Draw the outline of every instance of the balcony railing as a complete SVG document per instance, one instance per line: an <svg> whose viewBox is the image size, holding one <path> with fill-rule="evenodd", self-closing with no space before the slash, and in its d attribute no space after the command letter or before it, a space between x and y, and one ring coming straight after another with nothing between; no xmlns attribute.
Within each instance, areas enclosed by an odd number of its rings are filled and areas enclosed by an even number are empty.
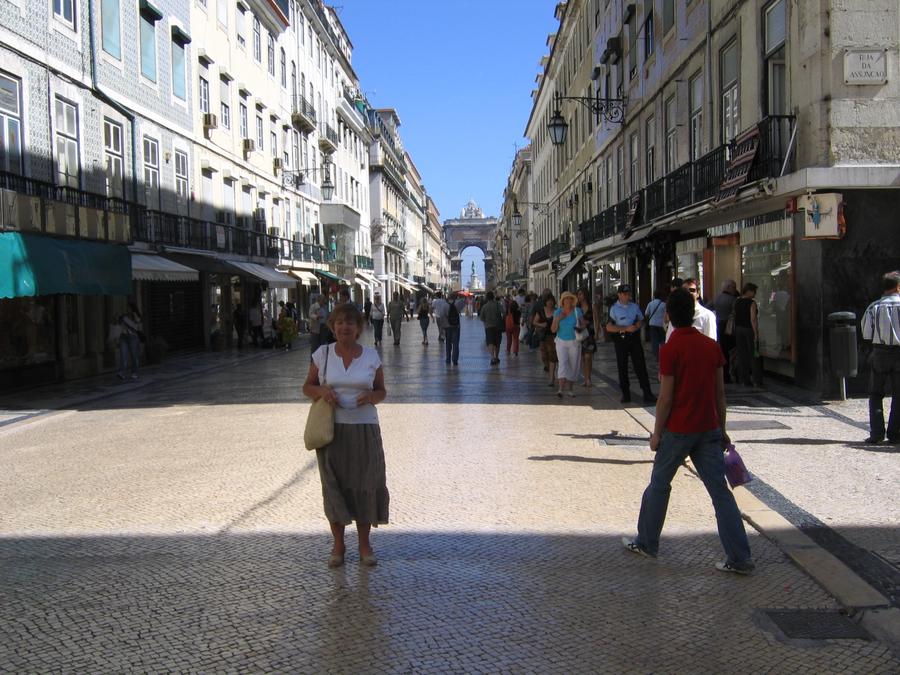
<svg viewBox="0 0 900 675"><path fill-rule="evenodd" d="M645 209L645 217L648 222L660 217L666 213L665 202L665 190L666 178L662 178L647 186L644 191Z"/></svg>
<svg viewBox="0 0 900 675"><path fill-rule="evenodd" d="M308 132L316 128L317 122L316 112L314 106L301 95L295 95L292 113L292 121L304 131Z"/></svg>
<svg viewBox="0 0 900 675"><path fill-rule="evenodd" d="M3 192L0 196L0 229L38 232L97 240L103 240L126 243L132 241L131 226L139 206L123 200L66 186L61 186L12 173L0 171L0 188Z"/></svg>
<svg viewBox="0 0 900 675"><path fill-rule="evenodd" d="M714 197L717 193L725 174L725 164L728 146L722 145L693 162L693 174L692 178L693 188L693 203L699 202Z"/></svg>
<svg viewBox="0 0 900 675"><path fill-rule="evenodd" d="M317 245L292 240L246 229L225 223L219 223L151 210L141 210L135 230L135 240L163 246L174 246L191 249L235 255L262 258L275 262L293 261L325 263L334 260L334 252Z"/></svg>
<svg viewBox="0 0 900 675"><path fill-rule="evenodd" d="M337 150L339 142L339 137L336 131L330 125L325 124L323 129L320 130L319 145L322 150L326 152L333 152Z"/></svg>
<svg viewBox="0 0 900 675"><path fill-rule="evenodd" d="M782 175L782 167L785 163L796 119L794 116L775 115L764 118L759 124L760 136L760 142L757 155L749 174L749 182L767 178L773 178ZM793 154L785 167L785 173L794 170Z"/></svg>
<svg viewBox="0 0 900 675"><path fill-rule="evenodd" d="M695 161L686 163L643 189L641 203L641 217L633 219L630 226L646 223L688 207L717 197L727 174L729 152L736 152L730 145L722 145ZM757 124L759 143L745 182L750 183L761 179L777 177L794 169L794 153L788 156L795 120L794 116L768 116ZM628 199L609 208L580 224L582 243L586 245L624 231L628 216ZM738 137L747 136L752 127Z"/></svg>
<svg viewBox="0 0 900 675"><path fill-rule="evenodd" d="M355 255L355 265L357 269L374 270L374 262L373 258L365 256L359 255Z"/></svg>

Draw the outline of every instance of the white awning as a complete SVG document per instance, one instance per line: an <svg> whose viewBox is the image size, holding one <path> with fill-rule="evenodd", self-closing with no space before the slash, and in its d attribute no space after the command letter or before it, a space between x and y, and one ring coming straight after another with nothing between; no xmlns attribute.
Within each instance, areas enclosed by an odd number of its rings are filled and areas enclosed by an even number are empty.
<svg viewBox="0 0 900 675"><path fill-rule="evenodd" d="M318 286L319 284L318 278L313 273L302 270L290 269L290 274L300 280L304 285L313 286Z"/></svg>
<svg viewBox="0 0 900 675"><path fill-rule="evenodd" d="M356 272L355 279L355 283L356 283L364 287L371 288L371 282L360 274Z"/></svg>
<svg viewBox="0 0 900 675"><path fill-rule="evenodd" d="M373 288L380 287L383 283L370 274L360 271L356 271L356 275L360 280L368 285Z"/></svg>
<svg viewBox="0 0 900 675"><path fill-rule="evenodd" d="M557 278L561 280L566 278L582 261L585 256L583 253L578 255L568 263L568 264L562 271Z"/></svg>
<svg viewBox="0 0 900 675"><path fill-rule="evenodd" d="M195 281L199 279L199 274L197 270L191 268L160 256L132 253L132 276L133 280L152 281L176 281L180 282Z"/></svg>
<svg viewBox="0 0 900 675"><path fill-rule="evenodd" d="M408 282L400 277L398 275L395 279L395 282L403 288L411 292L415 292L416 288Z"/></svg>
<svg viewBox="0 0 900 675"><path fill-rule="evenodd" d="M289 275L261 265L253 263L241 262L229 260L228 264L241 270L248 274L268 283L270 287L294 288L297 282L296 279Z"/></svg>

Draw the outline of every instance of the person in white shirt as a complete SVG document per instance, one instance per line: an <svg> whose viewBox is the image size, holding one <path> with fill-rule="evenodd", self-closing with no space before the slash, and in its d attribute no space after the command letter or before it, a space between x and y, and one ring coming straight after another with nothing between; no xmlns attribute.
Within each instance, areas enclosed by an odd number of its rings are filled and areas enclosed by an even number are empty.
<svg viewBox="0 0 900 675"><path fill-rule="evenodd" d="M682 287L694 296L695 302L695 307L693 323L693 327L711 339L718 341L718 336L716 316L714 312L701 305L699 299L699 285L696 279L689 278L682 281ZM670 321L666 335L666 342L674 331L674 327Z"/></svg>
<svg viewBox="0 0 900 675"><path fill-rule="evenodd" d="M447 324L447 319L449 312L449 303L443 297L442 293L438 291L432 304L432 312L439 331L439 342L443 343L445 339L445 332Z"/></svg>
<svg viewBox="0 0 900 675"><path fill-rule="evenodd" d="M882 282L883 296L868 306L862 318L861 325L862 339L872 341L869 401L870 435L866 442L872 444L880 443L886 437L889 443L900 444L900 351L900 272L894 271L884 275ZM893 394L887 426L884 419L883 401L888 387Z"/></svg>
<svg viewBox="0 0 900 675"><path fill-rule="evenodd" d="M526 303L526 288L520 288L515 296L515 300L518 305L520 309L524 308Z"/></svg>
<svg viewBox="0 0 900 675"><path fill-rule="evenodd" d="M331 443L316 450L325 511L334 541L328 560L329 567L343 566L345 551L344 534L346 526L356 520L358 535L360 564L371 567L377 563L369 538L371 527L388 523L389 505L384 453L378 414L376 408L386 397L383 368L379 354L374 348L360 345L358 340L364 329L365 319L355 304L347 303L334 308L328 319L329 328L335 337L336 343L322 345L313 355L303 389L303 394L314 400L323 399L334 407L334 436Z"/></svg>

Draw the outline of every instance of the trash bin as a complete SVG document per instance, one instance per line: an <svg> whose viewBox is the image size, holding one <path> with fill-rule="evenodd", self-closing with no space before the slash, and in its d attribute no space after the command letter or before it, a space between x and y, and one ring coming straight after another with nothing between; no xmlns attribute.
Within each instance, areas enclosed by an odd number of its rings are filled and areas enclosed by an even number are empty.
<svg viewBox="0 0 900 675"><path fill-rule="evenodd" d="M830 352L832 373L840 379L840 400L846 400L846 378L856 377L858 368L856 316L853 312L843 311L829 314L826 318L829 329Z"/></svg>

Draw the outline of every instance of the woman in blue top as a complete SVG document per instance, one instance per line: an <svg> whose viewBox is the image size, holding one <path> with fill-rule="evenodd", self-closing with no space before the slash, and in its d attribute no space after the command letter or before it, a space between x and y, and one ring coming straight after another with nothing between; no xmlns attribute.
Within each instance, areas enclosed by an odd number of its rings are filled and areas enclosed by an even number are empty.
<svg viewBox="0 0 900 675"><path fill-rule="evenodd" d="M648 323L648 330L651 341L652 351L658 363L660 346L665 343L666 339L665 321L666 315L666 308L664 300L662 298L662 290L658 289L654 294L654 298L648 305L644 313Z"/></svg>
<svg viewBox="0 0 900 675"><path fill-rule="evenodd" d="M585 329L584 319L582 311L576 307L577 299L576 295L567 291L561 295L559 308L555 310L554 317L551 330L556 333L556 350L559 363L557 376L559 384L557 395L560 399L565 391L569 397L574 397L573 385L578 376L581 360L581 344L575 335Z"/></svg>

